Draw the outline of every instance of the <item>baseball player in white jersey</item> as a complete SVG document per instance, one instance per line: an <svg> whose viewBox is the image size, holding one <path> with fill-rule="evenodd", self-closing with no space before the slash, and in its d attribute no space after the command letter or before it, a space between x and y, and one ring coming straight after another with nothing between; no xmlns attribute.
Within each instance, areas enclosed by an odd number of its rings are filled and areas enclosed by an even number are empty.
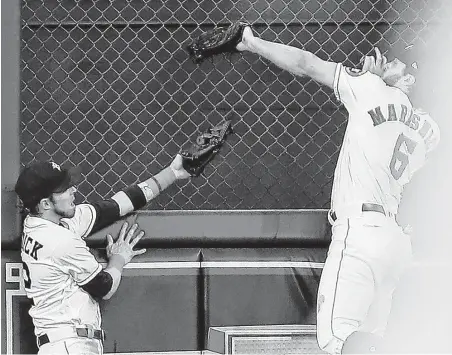
<svg viewBox="0 0 452 355"><path fill-rule="evenodd" d="M38 354L103 354L103 346L104 332L101 328L101 316L97 300L110 298L118 288L124 266L136 255L144 253L146 249L132 250L144 233L137 233L137 224L128 229L127 223L124 224L116 242L109 235L107 249L108 264L104 270L91 253L84 239L92 233L114 222L124 215L144 206L170 185L178 179L184 179L190 176L182 166L182 157L178 154L170 166L143 182L125 189L117 193L110 199L90 204L74 205L76 186L80 176L75 169L64 169L53 162L39 162L31 164L21 171L15 189L25 208L30 211L24 221L21 250L24 282L27 296L32 300L32 306L29 312L33 321L39 350Z"/></svg>
<svg viewBox="0 0 452 355"><path fill-rule="evenodd" d="M239 51L249 51L262 56L281 68L299 76L307 76L333 89L336 98L344 104L349 114L348 124L335 171L329 220L332 224L332 240L320 282L317 305L317 335L319 346L328 353L367 353L381 350L381 343L390 310L392 295L398 280L411 256L411 244L409 238L395 220L404 185L408 183L415 172L424 164L427 152L431 151L439 141L439 128L427 113L413 108L407 94L415 79L408 71L406 64L397 59L390 62L375 47L376 57L365 56L362 70L348 68L341 64L322 60L312 53L293 47L263 40L254 36L249 26L243 30L242 41L236 46Z"/></svg>

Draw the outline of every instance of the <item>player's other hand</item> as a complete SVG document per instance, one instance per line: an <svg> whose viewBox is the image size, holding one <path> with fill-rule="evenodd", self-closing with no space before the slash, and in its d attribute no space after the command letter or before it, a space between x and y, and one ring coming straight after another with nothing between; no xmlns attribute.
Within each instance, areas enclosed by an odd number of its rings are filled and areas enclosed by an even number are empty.
<svg viewBox="0 0 452 355"><path fill-rule="evenodd" d="M368 71L381 77L383 75L386 68L387 60L386 56L382 55L381 51L376 47L374 49L375 53L375 57L373 56L366 56L362 57L361 61L363 65L362 70L364 71Z"/></svg>
<svg viewBox="0 0 452 355"><path fill-rule="evenodd" d="M190 177L191 176L183 167L183 159L181 155L179 154L178 153L170 165L170 167L177 179L185 179Z"/></svg>
<svg viewBox="0 0 452 355"><path fill-rule="evenodd" d="M254 37L251 27L247 26L248 27L244 28L241 42L236 46L236 48L239 52L240 51L250 50L251 43Z"/></svg>
<svg viewBox="0 0 452 355"><path fill-rule="evenodd" d="M128 228L128 224L129 223L125 222L122 227L117 240L114 243L112 236L108 233L107 238L108 243L106 248L107 256L110 259L114 255L120 255L124 260L126 264L130 262L134 256L142 254L146 251L146 249L132 250L135 246L140 240L144 235L144 231L140 231L137 235L136 233L138 228L138 224L133 224L129 230Z"/></svg>

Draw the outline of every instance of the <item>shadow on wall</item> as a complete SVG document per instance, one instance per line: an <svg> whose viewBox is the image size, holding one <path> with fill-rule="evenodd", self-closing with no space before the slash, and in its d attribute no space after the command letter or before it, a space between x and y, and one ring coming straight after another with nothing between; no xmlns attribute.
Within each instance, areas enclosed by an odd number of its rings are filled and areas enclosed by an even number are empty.
<svg viewBox="0 0 452 355"><path fill-rule="evenodd" d="M432 259L445 258L449 260L452 243L446 223L450 217L450 212L449 200L444 196L451 196L450 182L452 178L452 170L448 153L452 150L451 135L452 129L449 102L452 95L450 84L452 80L452 69L450 65L450 59L452 55L452 37L450 25L445 24L441 27L434 27L430 32L430 37L423 38L425 43L416 43L419 67L416 86L412 94L413 106L422 108L428 112L439 125L441 132L441 140L436 150L432 153L427 163L415 176L412 182L405 190L400 212L402 221L413 225L413 246L415 255L419 258L427 257ZM448 6L444 6L444 16L452 17L452 2L448 2Z"/></svg>
<svg viewBox="0 0 452 355"><path fill-rule="evenodd" d="M420 73L417 79L417 86L413 94L413 105L428 111L441 128L441 141L424 168L416 175L411 185L405 190L401 211L401 220L414 226L412 238L415 261L420 262L421 266L411 269L402 280L401 284L396 291L388 334L392 353L452 353L452 345L450 341L450 319L452 315L452 285L450 281L452 266L450 255L452 248L452 240L448 223L450 219L450 203L451 189L452 171L449 154L452 149L452 120L449 105L452 94L450 83L452 82L452 69L450 65L452 54L452 32L449 24L430 32L432 36L424 39L426 43L418 51L419 55ZM452 2L447 1L447 7L442 15L452 17Z"/></svg>
<svg viewBox="0 0 452 355"><path fill-rule="evenodd" d="M443 264L428 266L424 265L412 268L405 276L395 293L393 307L387 330L387 342L389 353L421 353L425 354L442 353L452 353L452 345L450 341L450 317L452 313L452 305L450 301L452 297L452 287L449 281L445 283L444 274L450 275L452 271L452 266Z"/></svg>

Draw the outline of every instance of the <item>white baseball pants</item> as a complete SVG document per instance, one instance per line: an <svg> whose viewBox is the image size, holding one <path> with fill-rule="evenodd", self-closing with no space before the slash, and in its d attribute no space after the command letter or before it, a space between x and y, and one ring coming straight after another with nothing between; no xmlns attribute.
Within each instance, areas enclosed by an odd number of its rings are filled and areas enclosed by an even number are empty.
<svg viewBox="0 0 452 355"><path fill-rule="evenodd" d="M411 243L409 235L405 234L395 220L378 212L363 212L357 216L348 218L340 218L335 221L332 228L332 239L319 285L317 305L317 337L319 345L323 350L331 354L340 354L344 342L349 335L356 331L369 332L378 335L383 335L386 327L391 307L392 295L399 280L411 258Z"/></svg>
<svg viewBox="0 0 452 355"><path fill-rule="evenodd" d="M70 354L103 355L103 346L101 341L96 339L92 339L77 337L79 338L70 338L48 343L43 345L39 348L38 355L53 355Z"/></svg>

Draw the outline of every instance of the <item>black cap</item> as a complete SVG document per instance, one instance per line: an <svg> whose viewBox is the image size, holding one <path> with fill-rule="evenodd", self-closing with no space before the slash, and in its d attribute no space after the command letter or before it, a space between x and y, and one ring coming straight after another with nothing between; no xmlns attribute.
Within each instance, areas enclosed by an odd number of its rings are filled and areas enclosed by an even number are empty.
<svg viewBox="0 0 452 355"><path fill-rule="evenodd" d="M49 197L53 193L62 192L81 181L81 174L80 169L76 167L69 169L64 169L54 162L36 162L29 165L22 170L15 185L15 190L26 208L34 207L41 199Z"/></svg>

